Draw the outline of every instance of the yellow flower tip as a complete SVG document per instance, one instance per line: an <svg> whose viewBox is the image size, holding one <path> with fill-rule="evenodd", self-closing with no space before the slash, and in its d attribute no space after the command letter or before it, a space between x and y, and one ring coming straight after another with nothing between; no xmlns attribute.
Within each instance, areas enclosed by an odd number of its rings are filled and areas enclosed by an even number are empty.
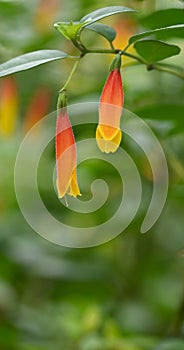
<svg viewBox="0 0 184 350"><path fill-rule="evenodd" d="M74 197L81 195L80 192L77 180L77 175L76 170L77 164L76 145L72 128L67 112L65 107L65 113L60 113L57 119L56 130L56 157L57 179L57 188L58 196L61 200L67 194Z"/></svg>
<svg viewBox="0 0 184 350"><path fill-rule="evenodd" d="M58 198L61 199L67 194L76 198L77 196L81 196L80 190L78 185L76 173L76 169L73 171L66 188L62 188L62 191L58 180L58 178L56 184L57 184Z"/></svg>
<svg viewBox="0 0 184 350"><path fill-rule="evenodd" d="M102 152L108 153L112 152L113 153L117 150L121 142L122 137L122 133L120 129L119 128L115 128L110 126L104 125L99 124L97 127L96 134L96 138L97 144L99 148Z"/></svg>
<svg viewBox="0 0 184 350"><path fill-rule="evenodd" d="M80 190L78 185L76 173L76 169L75 169L72 174L68 190L67 189L67 194L74 197L81 196Z"/></svg>

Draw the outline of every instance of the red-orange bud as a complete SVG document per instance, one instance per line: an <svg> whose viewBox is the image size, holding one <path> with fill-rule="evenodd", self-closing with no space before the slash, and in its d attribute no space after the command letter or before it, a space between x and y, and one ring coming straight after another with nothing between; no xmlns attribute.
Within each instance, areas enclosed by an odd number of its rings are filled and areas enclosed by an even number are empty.
<svg viewBox="0 0 184 350"><path fill-rule="evenodd" d="M111 71L107 79L103 90L100 98L99 111L99 123L97 127L96 134L97 143L101 151L107 153L116 151L121 141L122 136L120 128L120 120L122 112L122 109L124 101L124 95L123 91L121 75L119 69L120 68L116 68Z"/></svg>
<svg viewBox="0 0 184 350"><path fill-rule="evenodd" d="M61 198L68 194L75 197L80 194L80 191L78 185L76 171L77 158L76 153L76 145L72 128L68 115L66 107L59 111L59 114L57 119L56 130L56 156L57 178L57 186L58 194L59 198Z"/></svg>

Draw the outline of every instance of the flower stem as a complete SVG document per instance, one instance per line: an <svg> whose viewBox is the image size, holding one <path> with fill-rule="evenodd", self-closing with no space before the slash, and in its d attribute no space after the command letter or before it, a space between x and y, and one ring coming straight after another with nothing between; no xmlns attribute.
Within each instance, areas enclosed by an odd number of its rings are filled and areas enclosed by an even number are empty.
<svg viewBox="0 0 184 350"><path fill-rule="evenodd" d="M140 63L146 65L148 70L150 71L152 70L156 70L166 72L176 76L182 79L184 79L184 73L183 71L179 71L178 69L174 67L170 67L163 64L150 64L148 63L142 58L133 54L129 53L125 51L128 48L125 48L125 50L118 49L90 49L92 50L85 48L85 53L84 51L83 56L86 54L90 53L111 54L118 54L126 56L138 61Z"/></svg>
<svg viewBox="0 0 184 350"><path fill-rule="evenodd" d="M79 63L80 57L75 61L75 63L66 81L64 85L59 92L62 92L64 89L65 91L73 75L74 74Z"/></svg>
<svg viewBox="0 0 184 350"><path fill-rule="evenodd" d="M125 50L117 49L95 49L89 50L91 49L86 49L86 50L85 54L92 53L109 54L118 54L127 56L132 58L138 61L143 64L146 64L146 62L140 57L129 53L124 51Z"/></svg>

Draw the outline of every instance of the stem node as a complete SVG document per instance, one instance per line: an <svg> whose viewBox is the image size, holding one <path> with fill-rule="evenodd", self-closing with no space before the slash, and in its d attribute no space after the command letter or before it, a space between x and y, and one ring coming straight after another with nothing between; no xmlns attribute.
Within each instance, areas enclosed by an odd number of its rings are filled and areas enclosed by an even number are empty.
<svg viewBox="0 0 184 350"><path fill-rule="evenodd" d="M155 69L155 68L154 64L151 64L147 65L147 70L150 71L154 69Z"/></svg>

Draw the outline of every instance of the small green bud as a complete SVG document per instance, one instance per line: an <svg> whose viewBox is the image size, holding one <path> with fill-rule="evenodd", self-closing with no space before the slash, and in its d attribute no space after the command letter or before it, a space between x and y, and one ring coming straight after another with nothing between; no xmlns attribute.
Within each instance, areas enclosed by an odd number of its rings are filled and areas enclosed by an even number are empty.
<svg viewBox="0 0 184 350"><path fill-rule="evenodd" d="M117 68L118 68L119 71L121 67L121 55L119 54L117 54L113 60L112 62L109 70L110 72Z"/></svg>
<svg viewBox="0 0 184 350"><path fill-rule="evenodd" d="M57 104L57 109L65 108L67 105L67 101L66 90L62 90L58 92L60 93L59 94Z"/></svg>
<svg viewBox="0 0 184 350"><path fill-rule="evenodd" d="M76 36L79 31L83 26L85 22L75 22L72 21L68 22L58 22L54 24L54 26L66 39L71 40L75 40Z"/></svg>

